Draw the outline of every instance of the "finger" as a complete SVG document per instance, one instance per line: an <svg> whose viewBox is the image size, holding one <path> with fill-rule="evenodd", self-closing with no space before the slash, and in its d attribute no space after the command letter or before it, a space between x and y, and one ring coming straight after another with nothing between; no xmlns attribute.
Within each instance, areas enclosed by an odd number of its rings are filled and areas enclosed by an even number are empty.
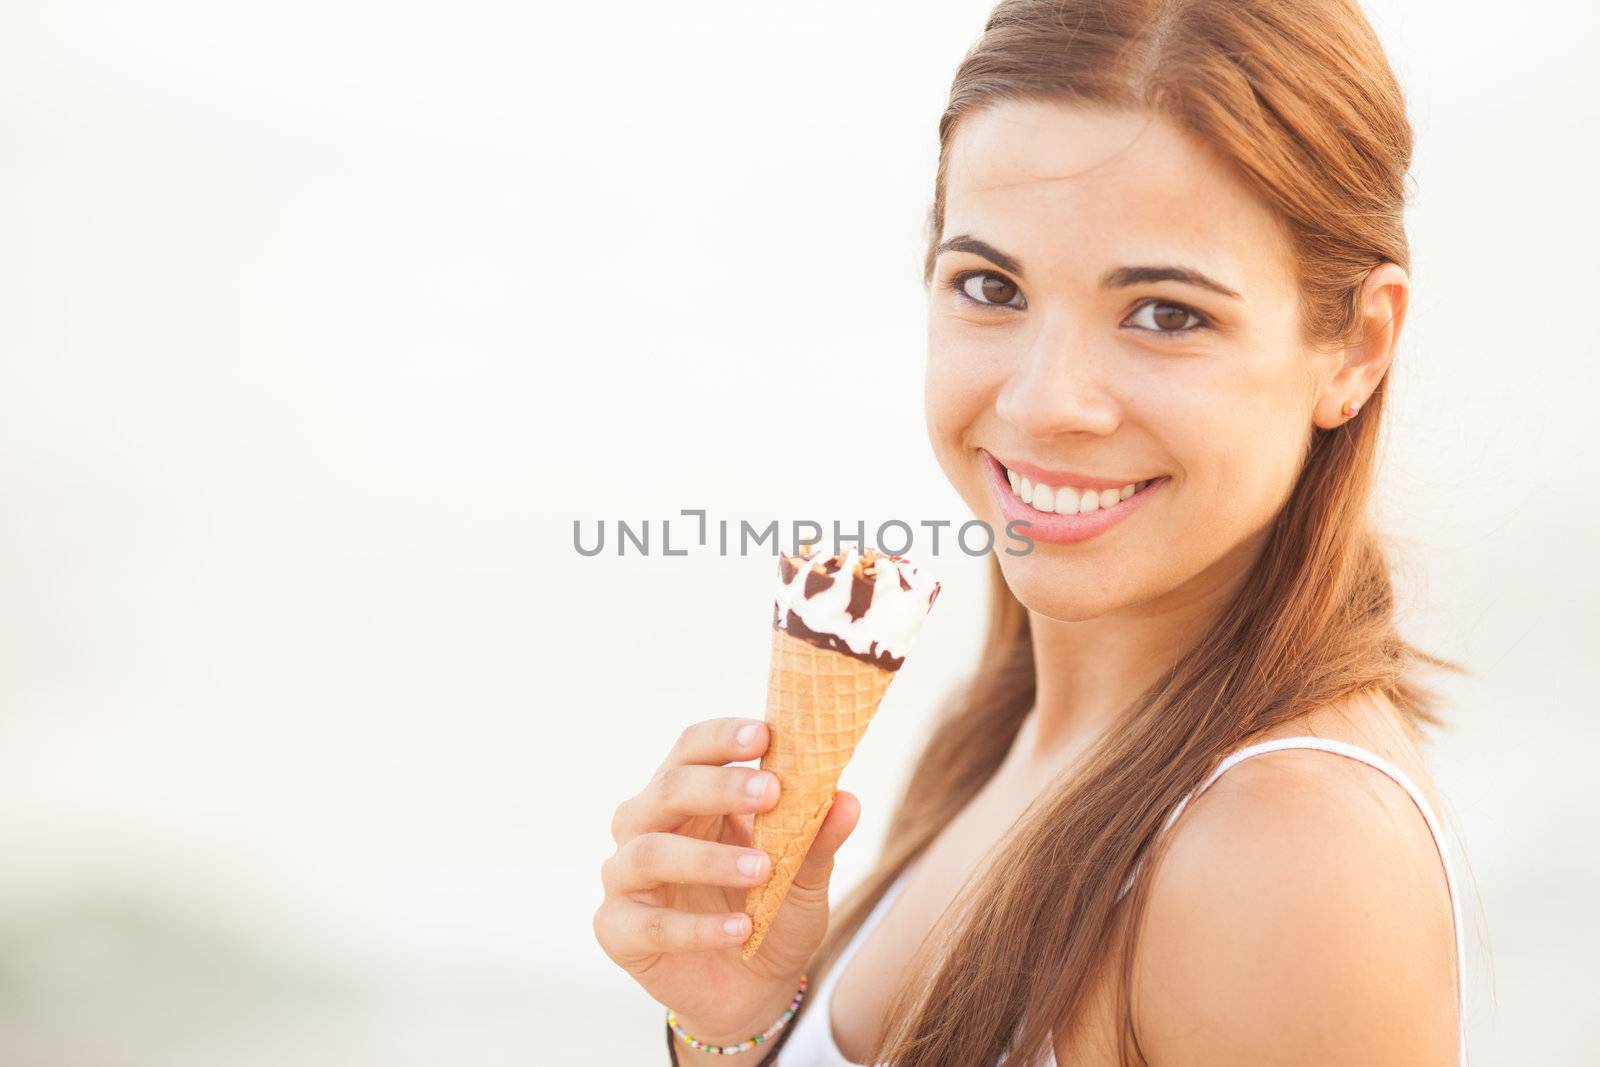
<svg viewBox="0 0 1600 1067"><path fill-rule="evenodd" d="M814 840L794 878L791 889L826 894L838 849L858 825L861 812L859 799L849 792L841 790L835 793L834 800Z"/></svg>
<svg viewBox="0 0 1600 1067"><path fill-rule="evenodd" d="M666 883L688 883L743 887L759 884L770 875L770 861L765 852L662 832L651 832L632 838L602 864L601 877L607 893L627 896Z"/></svg>
<svg viewBox="0 0 1600 1067"><path fill-rule="evenodd" d="M725 819L726 832L723 840L727 843L737 846L746 847L754 844L754 814L729 814Z"/></svg>
<svg viewBox="0 0 1600 1067"><path fill-rule="evenodd" d="M655 778L642 792L619 807L613 819L613 838L620 845L643 833L675 830L687 819L697 816L719 816L768 810L777 803L780 786L774 773L753 768L710 766L687 764L669 768Z"/></svg>
<svg viewBox="0 0 1600 1067"><path fill-rule="evenodd" d="M719 949L741 944L750 935L749 917L737 912L717 913L695 913L644 904L609 895L596 912L594 923L596 938L611 959L624 967L648 962L650 957L662 953ZM730 933L723 923L731 921L736 932Z"/></svg>
<svg viewBox="0 0 1600 1067"><path fill-rule="evenodd" d="M657 770L658 774L670 767L687 764L701 764L722 765L730 762L755 758L766 750L769 732L766 724L762 719L731 717L721 717L702 721L685 728ZM751 733L741 738L741 732L749 729Z"/></svg>

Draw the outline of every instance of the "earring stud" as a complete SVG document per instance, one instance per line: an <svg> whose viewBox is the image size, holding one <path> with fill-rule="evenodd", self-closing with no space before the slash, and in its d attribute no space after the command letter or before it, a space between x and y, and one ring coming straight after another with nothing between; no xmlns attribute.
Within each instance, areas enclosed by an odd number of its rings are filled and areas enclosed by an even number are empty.
<svg viewBox="0 0 1600 1067"><path fill-rule="evenodd" d="M1346 401L1341 410L1342 415L1348 418L1353 417L1360 409L1359 405L1351 401Z"/></svg>

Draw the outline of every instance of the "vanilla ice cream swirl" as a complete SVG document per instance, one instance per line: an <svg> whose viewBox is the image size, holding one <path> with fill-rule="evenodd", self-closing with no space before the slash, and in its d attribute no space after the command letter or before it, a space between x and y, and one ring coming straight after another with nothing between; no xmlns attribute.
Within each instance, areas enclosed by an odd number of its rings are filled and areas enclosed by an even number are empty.
<svg viewBox="0 0 1600 1067"><path fill-rule="evenodd" d="M901 557L869 550L864 554L852 549L825 558L815 551L792 556L780 551L779 570L780 581L774 603L773 626L799 638L875 664L887 670L898 670L921 628L941 587L939 581Z"/></svg>

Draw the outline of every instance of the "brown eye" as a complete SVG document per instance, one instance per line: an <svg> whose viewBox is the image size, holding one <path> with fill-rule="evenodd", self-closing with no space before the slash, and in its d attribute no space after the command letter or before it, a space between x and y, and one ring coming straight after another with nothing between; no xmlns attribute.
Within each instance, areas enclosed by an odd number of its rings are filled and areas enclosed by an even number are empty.
<svg viewBox="0 0 1600 1067"><path fill-rule="evenodd" d="M975 303L1000 306L1011 306L1011 301L1021 294L1019 289L1013 284L1001 276L990 272L975 272L956 278L952 286Z"/></svg>
<svg viewBox="0 0 1600 1067"><path fill-rule="evenodd" d="M1154 320L1157 325L1164 329L1183 329L1190 314L1185 310L1172 305L1156 305Z"/></svg>
<svg viewBox="0 0 1600 1067"><path fill-rule="evenodd" d="M1202 316L1182 304L1160 301L1147 301L1136 310L1132 321L1148 332L1167 335L1180 335L1189 333L1205 327L1206 322ZM1142 317L1148 319L1148 324L1141 322Z"/></svg>

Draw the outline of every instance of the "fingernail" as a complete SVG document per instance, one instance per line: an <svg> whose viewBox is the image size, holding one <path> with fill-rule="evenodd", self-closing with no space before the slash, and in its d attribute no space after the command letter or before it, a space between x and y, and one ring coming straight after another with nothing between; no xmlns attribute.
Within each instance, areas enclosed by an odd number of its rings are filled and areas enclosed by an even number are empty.
<svg viewBox="0 0 1600 1067"><path fill-rule="evenodd" d="M751 723L739 729L736 735L737 743L741 746L747 747L752 744L760 727L759 723Z"/></svg>
<svg viewBox="0 0 1600 1067"><path fill-rule="evenodd" d="M748 853L743 855L738 859L737 864L739 871L746 876L753 877L760 872L764 858L762 854Z"/></svg>
<svg viewBox="0 0 1600 1067"><path fill-rule="evenodd" d="M736 936L742 934L745 928L746 920L744 916L727 918L722 925L727 934Z"/></svg>
<svg viewBox="0 0 1600 1067"><path fill-rule="evenodd" d="M772 779L772 774L763 772L753 776L748 780L745 789L752 798L761 798L766 793L769 783Z"/></svg>

